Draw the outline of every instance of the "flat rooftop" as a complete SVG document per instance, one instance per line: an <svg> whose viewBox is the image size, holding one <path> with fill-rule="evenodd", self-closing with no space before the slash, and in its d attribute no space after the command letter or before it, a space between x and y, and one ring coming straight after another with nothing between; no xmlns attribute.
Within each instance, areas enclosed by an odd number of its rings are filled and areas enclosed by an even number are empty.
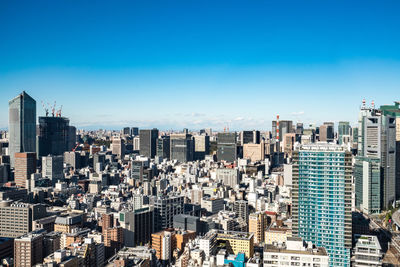
<svg viewBox="0 0 400 267"><path fill-rule="evenodd" d="M296 250L289 250L284 247L280 248L274 245L267 244L264 248L264 252L270 252L286 254L296 254L309 255L324 256L328 256L327 252L326 252L325 248L321 247L316 248L316 249Z"/></svg>

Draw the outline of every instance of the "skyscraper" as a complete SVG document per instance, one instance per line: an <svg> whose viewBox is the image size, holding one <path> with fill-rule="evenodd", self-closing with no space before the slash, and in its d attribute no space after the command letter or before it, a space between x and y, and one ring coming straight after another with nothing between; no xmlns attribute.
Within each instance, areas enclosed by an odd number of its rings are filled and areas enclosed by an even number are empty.
<svg viewBox="0 0 400 267"><path fill-rule="evenodd" d="M342 144L343 142L343 138L344 136L348 136L350 138L351 131L350 122L340 121L338 127L338 138L339 144Z"/></svg>
<svg viewBox="0 0 400 267"><path fill-rule="evenodd" d="M325 247L330 257L330 266L350 266L350 251L352 244L352 219L351 215L352 189L352 176L351 153L341 146L333 144L323 143L316 143L318 144L303 145L297 148L293 155L293 234L303 238L306 241L310 241L314 243L319 247Z"/></svg>
<svg viewBox="0 0 400 267"><path fill-rule="evenodd" d="M254 131L242 131L240 136L241 144L241 145L248 144L259 144L260 142L260 131L252 130Z"/></svg>
<svg viewBox="0 0 400 267"><path fill-rule="evenodd" d="M122 130L122 134L125 135L130 135L131 131L129 127L124 127Z"/></svg>
<svg viewBox="0 0 400 267"><path fill-rule="evenodd" d="M395 118L396 130L396 200L400 200L400 102L396 101L393 105L384 105L380 107L384 115L389 115Z"/></svg>
<svg viewBox="0 0 400 267"><path fill-rule="evenodd" d="M170 142L170 156L172 160L178 160L178 162L184 162L193 161L194 157L194 141L191 135L189 134L174 134L176 135L171 135Z"/></svg>
<svg viewBox="0 0 400 267"><path fill-rule="evenodd" d="M210 137L207 135L198 135L194 136L194 147L195 145L194 152L194 159L197 160L202 160L206 157L205 156L209 154L210 142Z"/></svg>
<svg viewBox="0 0 400 267"><path fill-rule="evenodd" d="M237 158L237 148L236 141L237 137L236 132L228 133L223 132L225 133L218 133L217 144L217 157L218 161L222 161L223 160L229 162L233 162L238 159Z"/></svg>
<svg viewBox="0 0 400 267"><path fill-rule="evenodd" d="M74 126L69 126L68 131L68 135L67 146L66 150L69 151L75 148L76 144L76 127Z"/></svg>
<svg viewBox="0 0 400 267"><path fill-rule="evenodd" d="M111 146L112 150L112 154L114 154L121 158L123 158L125 154L125 143L124 141L121 137L117 136L113 136L112 138L112 142Z"/></svg>
<svg viewBox="0 0 400 267"><path fill-rule="evenodd" d="M53 187L58 181L62 181L64 177L63 172L63 157L62 155L54 156L49 155L49 156L42 157L42 176L48 178L52 181Z"/></svg>
<svg viewBox="0 0 400 267"><path fill-rule="evenodd" d="M298 135L302 135L304 130L304 128L303 123L297 123L296 126L296 134Z"/></svg>
<svg viewBox="0 0 400 267"><path fill-rule="evenodd" d="M154 158L156 154L157 150L156 144L157 146L158 130L156 129L152 129L150 130L140 130L140 154L147 157L152 158Z"/></svg>
<svg viewBox="0 0 400 267"><path fill-rule="evenodd" d="M381 180L380 187L381 209L386 209L390 208L395 200L396 196L396 128L395 119L392 115L383 113L381 110L375 109L374 105L367 108L364 101L359 114L358 141L358 156L356 159L357 165L363 164L358 161L364 161L368 158L375 158L379 159L381 174L380 173ZM374 198L365 198L363 183L362 181L368 177L373 178L373 176L362 174L364 173L360 171L355 173L356 191L356 198L363 207L371 206L371 204L362 202L361 200L371 200ZM371 186L378 186L377 184L370 181L369 182ZM362 193L362 197L357 195L358 194ZM365 170L370 171L367 167ZM357 186L363 186L360 188Z"/></svg>
<svg viewBox="0 0 400 267"><path fill-rule="evenodd" d="M161 137L157 139L157 151L156 155L163 158L164 159L169 159L170 157L170 136L161 136Z"/></svg>
<svg viewBox="0 0 400 267"><path fill-rule="evenodd" d="M36 153L32 152L26 152L22 153L15 153L15 172L14 179L17 186L26 188L26 181L31 178L31 174L35 173L36 171Z"/></svg>
<svg viewBox="0 0 400 267"><path fill-rule="evenodd" d="M373 214L380 213L381 209L381 167L379 158L373 157L357 157L354 166L355 188L356 192L355 193L355 204L358 209L368 214Z"/></svg>
<svg viewBox="0 0 400 267"><path fill-rule="evenodd" d="M131 130L131 134L132 136L136 136L139 135L139 128L137 127L132 127Z"/></svg>
<svg viewBox="0 0 400 267"><path fill-rule="evenodd" d="M69 124L69 119L62 117L47 117L39 117L38 134L37 136L38 156L39 157L50 155L63 155L64 152L67 151L68 147L71 143L69 136L70 129Z"/></svg>
<svg viewBox="0 0 400 267"><path fill-rule="evenodd" d="M75 169L79 169L81 166L81 157L79 153L80 152L74 151L68 151L64 153L64 161L65 163L70 165L71 166Z"/></svg>
<svg viewBox="0 0 400 267"><path fill-rule="evenodd" d="M325 142L333 142L334 140L334 123L332 122L324 122L324 124L319 127L319 133L320 139L318 140Z"/></svg>
<svg viewBox="0 0 400 267"><path fill-rule="evenodd" d="M9 147L10 159L11 167L14 167L15 159L15 153L22 152L36 152L35 144L36 142L36 101L31 97L24 91L20 95L9 101Z"/></svg>

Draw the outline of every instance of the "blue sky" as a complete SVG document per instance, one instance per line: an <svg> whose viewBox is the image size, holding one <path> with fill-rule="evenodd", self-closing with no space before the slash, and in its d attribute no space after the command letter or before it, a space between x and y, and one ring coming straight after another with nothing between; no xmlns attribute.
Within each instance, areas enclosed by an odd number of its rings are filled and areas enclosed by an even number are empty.
<svg viewBox="0 0 400 267"><path fill-rule="evenodd" d="M374 100L378 104L389 104L399 99L400 85L400 1L193 1L28 1L24 2L0 1L0 128L8 127L8 101L24 89L37 100L37 115L43 115L42 101L63 105L63 115L70 118L72 124L89 128L104 127L117 129L123 126L156 127L163 129L187 127L193 129L208 127L221 130L226 124L232 129L271 129L271 120L279 113L281 118L308 123L315 122L347 120L355 123L361 99Z"/></svg>

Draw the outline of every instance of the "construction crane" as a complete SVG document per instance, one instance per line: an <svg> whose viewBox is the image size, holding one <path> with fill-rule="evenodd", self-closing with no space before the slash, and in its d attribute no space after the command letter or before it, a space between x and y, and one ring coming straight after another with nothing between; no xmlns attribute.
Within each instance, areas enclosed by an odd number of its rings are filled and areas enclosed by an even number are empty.
<svg viewBox="0 0 400 267"><path fill-rule="evenodd" d="M61 117L61 114L63 106L61 105L56 114L56 117Z"/></svg>
<svg viewBox="0 0 400 267"><path fill-rule="evenodd" d="M78 147L80 144L78 142L75 147L75 149L74 147L72 151L75 152L75 151Z"/></svg>
<svg viewBox="0 0 400 267"><path fill-rule="evenodd" d="M46 118L48 116L49 112L49 110L45 105L43 101L41 101L44 111L45 109Z"/></svg>
<svg viewBox="0 0 400 267"><path fill-rule="evenodd" d="M54 118L55 114L56 102L56 101L54 101L54 104L52 108L52 115Z"/></svg>

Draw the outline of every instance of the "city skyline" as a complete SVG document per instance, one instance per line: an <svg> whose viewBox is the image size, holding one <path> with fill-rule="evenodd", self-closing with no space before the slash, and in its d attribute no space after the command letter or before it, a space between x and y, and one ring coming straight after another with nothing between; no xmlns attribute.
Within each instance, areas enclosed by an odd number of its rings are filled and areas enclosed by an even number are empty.
<svg viewBox="0 0 400 267"><path fill-rule="evenodd" d="M108 1L24 0L16 2L0 0L0 266L163 267L249 267L312 266L316 267L400 266L400 34L400 1L316 1L244 1L230 0Z"/></svg>
<svg viewBox="0 0 400 267"><path fill-rule="evenodd" d="M246 5L240 2L199 3L176 1L160 4L121 1L118 5L82 3L78 9L62 1L55 3L45 1L33 4L29 2L18 6L10 2L0 3L0 33L3 39L0 45L0 100L0 114L7 114L8 100L25 90L38 102L37 115L44 115L40 101L63 105L63 112L78 128L93 129L101 128L114 129L135 125L143 128L178 129L185 127L195 129L209 127L221 130L228 125L231 130L254 129L270 130L272 121L278 113L282 119L320 124L324 121L349 121L353 126L357 121L357 112L364 97L369 104L373 99L377 105L391 104L400 85L400 53L398 49L400 39L397 33L400 23L397 17L398 2L387 2L379 5L373 2L312 2L305 4L288 1L288 6L271 2L263 2ZM8 127L8 116L0 116L0 130Z"/></svg>
<svg viewBox="0 0 400 267"><path fill-rule="evenodd" d="M260 130L263 131L272 131L272 122L276 120L276 115L280 115L280 120L287 120L292 121L294 126L298 123L303 123L305 128L312 126L318 127L326 122L330 122L334 123L334 129L337 130L340 122L349 122L351 127L357 127L358 125L356 121L346 120L306 120L299 119L304 115L304 111L299 112L292 112L288 117L283 117L279 114L273 114L274 117L271 120L267 119L262 119L258 122L250 118L250 121L255 123L253 124L248 124L244 123L249 120L244 117L239 117L227 120L221 118L217 123L215 117L208 120L204 120L199 123L198 121L192 122L186 120L177 122L174 127L174 125L166 123L161 120L136 120L106 121L98 124L82 123L78 122L74 124L80 129L85 130L97 130L101 129L105 130L118 131L125 127L137 127L143 129L158 129L162 131L179 131L183 129L189 128L190 131L196 131L208 128L210 128L217 132L226 131ZM61 108L64 110L64 106L62 104L58 105L55 101L51 103L41 103L37 109L37 123L39 123L39 117L52 117L52 114L46 115L45 107L51 114L51 109L55 103L55 111ZM206 115L203 113L192 113L190 114L176 113L175 116L186 118L195 117L200 118ZM381 106L372 99L371 103L366 103L367 106L373 106L377 107ZM61 115L66 118L71 119L70 117L63 112ZM112 117L114 114L103 114L104 117ZM8 130L7 126L3 127L0 127L0 130ZM393 101L389 104L395 103L399 101ZM361 107L361 103L357 109Z"/></svg>

